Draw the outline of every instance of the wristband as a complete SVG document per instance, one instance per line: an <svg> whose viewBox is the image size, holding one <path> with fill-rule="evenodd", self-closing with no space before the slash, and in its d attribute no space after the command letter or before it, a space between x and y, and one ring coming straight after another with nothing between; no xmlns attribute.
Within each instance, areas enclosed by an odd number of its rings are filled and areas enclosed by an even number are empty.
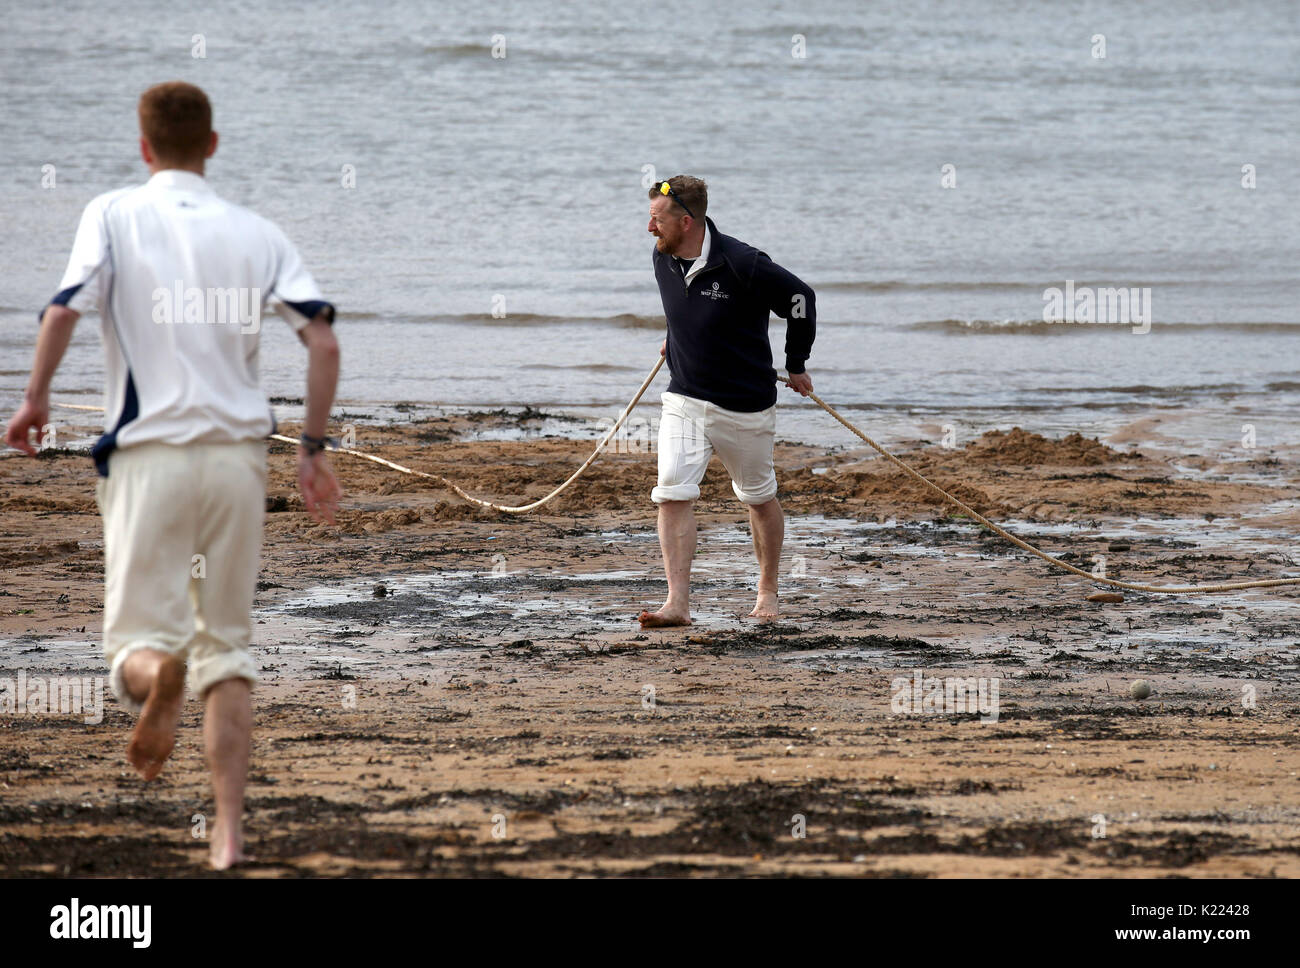
<svg viewBox="0 0 1300 968"><path fill-rule="evenodd" d="M330 447L337 447L337 443L333 439L328 437L314 438L304 433L300 438L300 444L304 449L308 456L314 456Z"/></svg>

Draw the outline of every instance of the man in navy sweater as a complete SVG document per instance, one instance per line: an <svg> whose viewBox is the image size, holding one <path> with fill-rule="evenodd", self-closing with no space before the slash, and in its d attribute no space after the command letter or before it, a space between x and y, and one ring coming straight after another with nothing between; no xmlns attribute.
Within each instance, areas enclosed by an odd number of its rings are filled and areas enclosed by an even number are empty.
<svg viewBox="0 0 1300 968"><path fill-rule="evenodd" d="M690 625L690 569L697 542L693 505L711 455L716 452L730 476L736 497L748 506L759 577L757 601L750 617L773 620L778 614L777 580L784 529L773 460L777 390L768 330L770 312L787 320L785 362L792 389L806 396L814 388L805 368L815 335L814 290L755 248L719 232L707 214L707 185L700 179L680 174L652 187L648 231L658 238L652 261L667 319L667 336L662 347L672 378L664 395L658 450L658 481L651 498L658 506L658 529L668 582L668 599L658 611L640 613L643 629Z"/></svg>

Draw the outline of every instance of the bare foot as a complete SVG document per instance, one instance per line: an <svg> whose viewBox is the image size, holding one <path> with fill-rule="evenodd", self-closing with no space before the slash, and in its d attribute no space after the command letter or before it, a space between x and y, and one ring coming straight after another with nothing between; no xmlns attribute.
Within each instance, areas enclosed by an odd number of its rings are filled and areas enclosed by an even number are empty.
<svg viewBox="0 0 1300 968"><path fill-rule="evenodd" d="M127 747L127 759L145 780L151 780L158 775L173 749L184 696L185 665L177 659L169 657L161 662L140 716Z"/></svg>
<svg viewBox="0 0 1300 968"><path fill-rule="evenodd" d="M646 629L689 626L693 623L688 613L671 610L666 606L657 612L643 611L638 618L641 628Z"/></svg>
<svg viewBox="0 0 1300 968"><path fill-rule="evenodd" d="M210 864L213 870L226 870L254 860L243 851L242 836L226 837L218 832L214 837L210 857Z"/></svg>
<svg viewBox="0 0 1300 968"><path fill-rule="evenodd" d="M778 597L775 593L765 592L760 592L757 597L757 602L749 617L761 620L774 620L779 616L778 604Z"/></svg>

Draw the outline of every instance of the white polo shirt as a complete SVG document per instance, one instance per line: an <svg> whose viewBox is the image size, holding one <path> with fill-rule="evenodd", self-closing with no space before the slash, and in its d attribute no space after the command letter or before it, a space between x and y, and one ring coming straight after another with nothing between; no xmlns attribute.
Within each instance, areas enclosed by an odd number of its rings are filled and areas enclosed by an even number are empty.
<svg viewBox="0 0 1300 968"><path fill-rule="evenodd" d="M155 173L144 186L105 193L85 208L59 292L51 301L81 312L98 306L106 355L105 433L92 451L101 474L107 475L107 457L114 449L152 442L175 444L236 442L264 438L274 430L274 418L259 381L258 351L262 314L269 301L296 331L323 311L332 321L334 306L324 301L294 246L274 223L215 194L201 175L179 169Z"/></svg>

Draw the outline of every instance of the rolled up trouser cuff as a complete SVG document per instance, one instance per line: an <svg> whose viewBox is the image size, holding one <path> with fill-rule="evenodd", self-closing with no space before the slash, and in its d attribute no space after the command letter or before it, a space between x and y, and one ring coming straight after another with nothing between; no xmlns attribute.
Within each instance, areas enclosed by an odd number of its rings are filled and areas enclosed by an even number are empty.
<svg viewBox="0 0 1300 968"><path fill-rule="evenodd" d="M188 671L188 683L192 693L201 698L212 687L226 680L240 678L247 680L251 688L258 680L256 667L249 652L241 649L228 649L191 658Z"/></svg>
<svg viewBox="0 0 1300 968"><path fill-rule="evenodd" d="M748 505L759 505L764 504L776 498L779 489L774 473L770 485L756 492L743 491L733 480L732 485L733 492L740 501Z"/></svg>
<svg viewBox="0 0 1300 968"><path fill-rule="evenodd" d="M652 489L651 498L654 503L659 504L670 501L696 501L700 495L700 487L695 484L678 484L676 485L658 485Z"/></svg>
<svg viewBox="0 0 1300 968"><path fill-rule="evenodd" d="M142 649L148 649L177 656L176 650L168 648L156 642L148 641L135 641L120 647L112 656L110 662L110 687L115 697L131 713L138 715L143 711L143 703L132 698L125 684L124 663L131 654Z"/></svg>

